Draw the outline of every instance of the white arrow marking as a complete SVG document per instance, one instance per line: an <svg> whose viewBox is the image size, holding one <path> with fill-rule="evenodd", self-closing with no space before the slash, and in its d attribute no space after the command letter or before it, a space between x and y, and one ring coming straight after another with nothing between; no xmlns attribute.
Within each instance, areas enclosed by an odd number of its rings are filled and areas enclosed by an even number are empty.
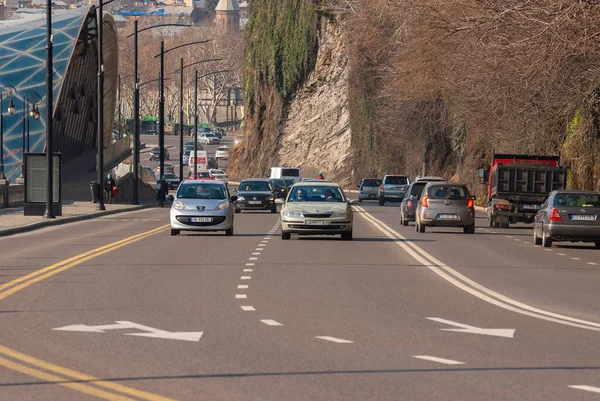
<svg viewBox="0 0 600 401"><path fill-rule="evenodd" d="M316 336L317 339L321 339L327 341L329 341L342 344L351 343L353 343L353 341L337 338L329 336Z"/></svg>
<svg viewBox="0 0 600 401"><path fill-rule="evenodd" d="M435 317L428 317L427 319L438 322L453 326L461 327L457 329L439 329L445 331L450 331L484 335L503 337L510 338L514 338L515 329L508 329L486 328L481 328L447 320Z"/></svg>
<svg viewBox="0 0 600 401"><path fill-rule="evenodd" d="M582 390L596 393L600 393L600 388L586 385L571 385L570 388Z"/></svg>
<svg viewBox="0 0 600 401"><path fill-rule="evenodd" d="M87 332L94 332L103 333L107 330L128 329L137 329L148 333L124 333L126 335L155 338L170 339L186 341L199 341L203 334L203 332L171 332L158 329L128 321L117 321L116 324L109 325L89 326L81 324L61 327L52 330Z"/></svg>

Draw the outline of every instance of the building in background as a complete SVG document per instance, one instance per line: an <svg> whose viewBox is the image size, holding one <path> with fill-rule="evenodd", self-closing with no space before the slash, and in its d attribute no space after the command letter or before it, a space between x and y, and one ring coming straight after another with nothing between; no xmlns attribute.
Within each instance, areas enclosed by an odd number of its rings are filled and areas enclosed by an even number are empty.
<svg viewBox="0 0 600 401"><path fill-rule="evenodd" d="M217 27L223 29L230 31L233 30L238 30L240 27L240 8L236 0L220 0L215 9L215 22Z"/></svg>

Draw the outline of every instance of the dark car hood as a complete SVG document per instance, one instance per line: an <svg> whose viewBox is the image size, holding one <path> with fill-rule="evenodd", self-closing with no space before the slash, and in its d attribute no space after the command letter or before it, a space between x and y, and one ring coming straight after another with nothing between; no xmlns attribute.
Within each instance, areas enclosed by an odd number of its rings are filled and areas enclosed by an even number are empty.
<svg viewBox="0 0 600 401"><path fill-rule="evenodd" d="M260 197L271 196L273 192L269 191L238 191L236 195L238 196L249 197Z"/></svg>

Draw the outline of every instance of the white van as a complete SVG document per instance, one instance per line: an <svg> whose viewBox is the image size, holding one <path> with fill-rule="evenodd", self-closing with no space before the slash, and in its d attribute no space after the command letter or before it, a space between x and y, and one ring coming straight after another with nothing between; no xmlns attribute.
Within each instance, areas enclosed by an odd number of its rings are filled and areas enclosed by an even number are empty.
<svg viewBox="0 0 600 401"><path fill-rule="evenodd" d="M188 165L190 173L193 173L195 163L198 163L198 171L203 171L207 170L208 166L207 165L207 152L203 150L197 152L197 157L194 157L194 150L190 151L189 163Z"/></svg>
<svg viewBox="0 0 600 401"><path fill-rule="evenodd" d="M269 179L292 179L296 182L300 182L301 173L299 168L277 167L272 167L270 170L270 174Z"/></svg>

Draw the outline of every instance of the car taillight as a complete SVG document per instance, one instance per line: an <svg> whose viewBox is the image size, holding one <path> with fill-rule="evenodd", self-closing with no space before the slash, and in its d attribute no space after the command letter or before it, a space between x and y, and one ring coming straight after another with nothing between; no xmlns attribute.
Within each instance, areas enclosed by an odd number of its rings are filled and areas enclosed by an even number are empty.
<svg viewBox="0 0 600 401"><path fill-rule="evenodd" d="M553 208L549 216L549 221L561 222L563 220L558 211L556 208Z"/></svg>
<svg viewBox="0 0 600 401"><path fill-rule="evenodd" d="M384 190L382 189L384 189L384 185L382 184L380 187L380 189Z"/></svg>
<svg viewBox="0 0 600 401"><path fill-rule="evenodd" d="M473 208L473 206L474 202L472 198L469 198L468 200L467 207L469 208Z"/></svg>
<svg viewBox="0 0 600 401"><path fill-rule="evenodd" d="M427 208L428 206L428 200L429 196L428 195L424 195L421 199L421 203L423 207Z"/></svg>
<svg viewBox="0 0 600 401"><path fill-rule="evenodd" d="M412 210L412 200L407 200L406 204L407 208L407 209Z"/></svg>

